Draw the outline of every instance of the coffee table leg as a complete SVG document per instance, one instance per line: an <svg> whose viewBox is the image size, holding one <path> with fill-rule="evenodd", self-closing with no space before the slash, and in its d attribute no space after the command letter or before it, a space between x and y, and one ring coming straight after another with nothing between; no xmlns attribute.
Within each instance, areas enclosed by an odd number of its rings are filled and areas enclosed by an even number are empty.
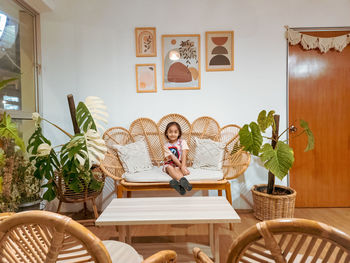
<svg viewBox="0 0 350 263"><path fill-rule="evenodd" d="M124 227L126 227L126 243L131 244L131 239L130 230L130 226L128 225Z"/></svg>
<svg viewBox="0 0 350 263"><path fill-rule="evenodd" d="M220 258L219 251L220 253L219 240L219 228L220 224L214 224L214 245L215 251L213 255L214 257L215 262L218 263L220 262Z"/></svg>
<svg viewBox="0 0 350 263"><path fill-rule="evenodd" d="M125 244L126 238L126 227L125 225L121 225L117 227L117 231L119 231L119 240L120 242L124 242Z"/></svg>
<svg viewBox="0 0 350 263"><path fill-rule="evenodd" d="M215 250L214 243L214 224L210 223L209 226L208 233L209 231L209 246L210 246L213 257L214 257Z"/></svg>

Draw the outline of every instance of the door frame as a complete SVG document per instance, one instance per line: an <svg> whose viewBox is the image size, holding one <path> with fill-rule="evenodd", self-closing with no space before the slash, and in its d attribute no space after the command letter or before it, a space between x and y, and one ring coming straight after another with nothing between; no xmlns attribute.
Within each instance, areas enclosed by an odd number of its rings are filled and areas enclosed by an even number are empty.
<svg viewBox="0 0 350 263"><path fill-rule="evenodd" d="M317 31L321 32L328 31L350 31L350 26L346 26L344 27L290 27L290 29L295 30L299 32L313 32ZM286 114L287 112L286 121L286 129L288 128L289 124L289 68L288 64L289 52L289 43L287 38L286 40ZM287 179L287 186L291 187L290 186L290 172L288 172ZM289 142L289 129L286 134L287 140L288 144Z"/></svg>

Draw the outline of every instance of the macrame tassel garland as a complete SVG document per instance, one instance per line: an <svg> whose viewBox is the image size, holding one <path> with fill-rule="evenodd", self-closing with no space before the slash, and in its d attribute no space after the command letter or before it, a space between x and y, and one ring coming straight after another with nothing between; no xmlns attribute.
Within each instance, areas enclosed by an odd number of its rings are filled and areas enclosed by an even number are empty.
<svg viewBox="0 0 350 263"><path fill-rule="evenodd" d="M288 41L291 45L295 45L300 43L303 48L307 50L314 49L318 48L322 53L326 53L333 48L340 52L350 43L350 34L340 35L342 36L324 38L322 37L316 37L301 33L286 26L287 31L286 32L286 37Z"/></svg>

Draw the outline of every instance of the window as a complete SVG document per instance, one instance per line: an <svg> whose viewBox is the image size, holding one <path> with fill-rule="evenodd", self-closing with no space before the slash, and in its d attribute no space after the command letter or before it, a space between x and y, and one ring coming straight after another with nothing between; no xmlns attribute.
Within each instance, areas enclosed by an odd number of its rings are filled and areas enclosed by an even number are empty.
<svg viewBox="0 0 350 263"><path fill-rule="evenodd" d="M23 134L25 141L32 132L34 128L30 120L32 112L38 111L37 92L37 70L36 19L37 14L17 1L11 0L0 0L0 81L12 78L16 78L16 80L6 85L0 91L0 111L1 115L5 111L10 114L13 119L16 119L19 128Z"/></svg>

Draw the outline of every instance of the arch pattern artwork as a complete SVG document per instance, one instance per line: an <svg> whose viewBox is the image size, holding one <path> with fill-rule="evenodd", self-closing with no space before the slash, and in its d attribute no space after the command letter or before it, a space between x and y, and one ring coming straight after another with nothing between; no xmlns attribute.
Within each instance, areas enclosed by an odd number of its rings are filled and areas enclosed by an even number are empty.
<svg viewBox="0 0 350 263"><path fill-rule="evenodd" d="M206 33L206 71L233 71L233 31L211 31Z"/></svg>
<svg viewBox="0 0 350 263"><path fill-rule="evenodd" d="M163 89L167 90L170 89L200 89L200 35L196 34L186 35L162 35L162 61Z"/></svg>
<svg viewBox="0 0 350 263"><path fill-rule="evenodd" d="M145 27L141 28L135 28L135 32L136 50L136 57L152 57L157 56L156 47L156 28L152 27Z"/></svg>

